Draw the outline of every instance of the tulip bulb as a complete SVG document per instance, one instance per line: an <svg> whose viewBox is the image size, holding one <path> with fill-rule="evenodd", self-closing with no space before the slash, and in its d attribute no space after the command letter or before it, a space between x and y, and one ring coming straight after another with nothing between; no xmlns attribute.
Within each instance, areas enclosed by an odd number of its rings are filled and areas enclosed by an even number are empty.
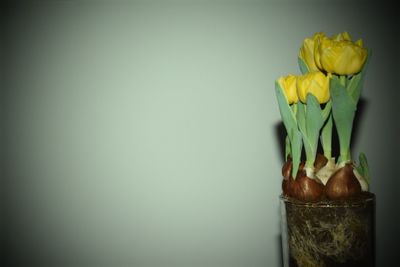
<svg viewBox="0 0 400 267"><path fill-rule="evenodd" d="M299 187L299 182L298 184L297 179L293 179L293 177L290 177L288 181L288 194L289 196L297 199L298 198L297 196L299 193L300 188Z"/></svg>
<svg viewBox="0 0 400 267"><path fill-rule="evenodd" d="M339 169L332 175L328 181L325 186L325 193L328 198L333 200L337 199L344 199L359 194L361 191L361 186L358 180L354 174L352 164L346 164L345 166Z"/></svg>
<svg viewBox="0 0 400 267"><path fill-rule="evenodd" d="M318 153L316 156L314 163L315 172L317 172L323 167L327 164L328 160L324 155Z"/></svg>
<svg viewBox="0 0 400 267"><path fill-rule="evenodd" d="M294 193L293 195L294 188L293 190L295 180L291 177L287 178L289 179L283 179L282 182L282 187L283 195L293 197Z"/></svg>
<svg viewBox="0 0 400 267"><path fill-rule="evenodd" d="M283 179L287 179L291 176L292 166L292 161L289 157L288 159L284 164L282 168L282 176L285 178Z"/></svg>
<svg viewBox="0 0 400 267"><path fill-rule="evenodd" d="M297 186L294 197L298 199L303 201L314 202L320 200L323 194L324 190L324 185L320 182L318 178L312 178L308 177L304 171L299 173L299 175L296 180Z"/></svg>

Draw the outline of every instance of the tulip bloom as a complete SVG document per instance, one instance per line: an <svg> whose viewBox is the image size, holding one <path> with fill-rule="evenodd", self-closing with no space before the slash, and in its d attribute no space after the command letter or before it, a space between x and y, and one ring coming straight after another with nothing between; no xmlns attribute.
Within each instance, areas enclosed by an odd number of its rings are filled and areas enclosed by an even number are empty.
<svg viewBox="0 0 400 267"><path fill-rule="evenodd" d="M349 34L345 32L336 36L329 38L322 36L315 40L315 50L314 57L316 66L321 70L340 75L352 75L360 72L367 58L367 51L364 47L361 39L354 43L352 42Z"/></svg>
<svg viewBox="0 0 400 267"><path fill-rule="evenodd" d="M297 77L297 84L296 82L298 96L301 102L306 103L307 101L307 94L310 93L314 95L317 99L320 104L328 102L330 98L329 85L329 77L325 75L319 71L314 71L301 76Z"/></svg>
<svg viewBox="0 0 400 267"><path fill-rule="evenodd" d="M280 85L283 90L289 104L297 103L298 102L298 98L296 84L297 77L294 75L286 75L288 76L280 77L278 80L279 85Z"/></svg>
<svg viewBox="0 0 400 267"><path fill-rule="evenodd" d="M344 40L348 41L352 41L352 39L349 33L347 32L344 32L340 33L336 35L334 35L331 39L335 40L336 41L344 41Z"/></svg>
<svg viewBox="0 0 400 267"><path fill-rule="evenodd" d="M316 66L314 58L315 44L316 39L317 39L326 35L322 32L318 32L317 34L316 32L312 38L306 38L303 42L303 44L299 52L299 58L302 59L307 66L310 72L311 71L318 71L318 67Z"/></svg>

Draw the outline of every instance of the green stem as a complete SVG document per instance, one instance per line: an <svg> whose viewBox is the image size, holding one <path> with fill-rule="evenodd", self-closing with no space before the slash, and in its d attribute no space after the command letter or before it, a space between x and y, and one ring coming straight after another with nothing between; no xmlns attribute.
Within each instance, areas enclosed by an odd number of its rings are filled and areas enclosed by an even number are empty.
<svg viewBox="0 0 400 267"><path fill-rule="evenodd" d="M318 141L318 137L314 138L312 138L309 136L307 136L308 142L310 143L306 147L308 146L308 149L305 149L306 154L306 158L305 167L313 168L317 152Z"/></svg>
<svg viewBox="0 0 400 267"><path fill-rule="evenodd" d="M305 167L309 168L313 168L314 166L315 158L311 158L313 159L307 159L305 165Z"/></svg>
<svg viewBox="0 0 400 267"><path fill-rule="evenodd" d="M346 76L343 75L339 76L340 83L344 86L342 87L345 87L346 89L347 80Z"/></svg>
<svg viewBox="0 0 400 267"><path fill-rule="evenodd" d="M350 145L350 141L349 139L346 143L344 142L340 142L340 153L339 162L346 162L351 160ZM339 78L341 85L347 90L348 90L347 85L347 77L344 75L340 75ZM353 118L351 121L351 127L353 123ZM350 129L350 137L351 135L352 129L351 131Z"/></svg>
<svg viewBox="0 0 400 267"><path fill-rule="evenodd" d="M331 112L322 130L320 140L321 138L321 142L323 149L324 156L328 159L330 159L332 156L332 133L333 121L332 114Z"/></svg>
<svg viewBox="0 0 400 267"><path fill-rule="evenodd" d="M351 156L350 149L349 147L340 147L340 157L338 162L347 162L351 160Z"/></svg>
<svg viewBox="0 0 400 267"><path fill-rule="evenodd" d="M315 159L318 145L319 134L321 129L324 124L323 112L321 109L320 104L315 96L311 94L307 94L307 105L301 104L300 103L299 107L297 120L299 128L302 134L304 147L306 154L306 159L305 168L313 169Z"/></svg>

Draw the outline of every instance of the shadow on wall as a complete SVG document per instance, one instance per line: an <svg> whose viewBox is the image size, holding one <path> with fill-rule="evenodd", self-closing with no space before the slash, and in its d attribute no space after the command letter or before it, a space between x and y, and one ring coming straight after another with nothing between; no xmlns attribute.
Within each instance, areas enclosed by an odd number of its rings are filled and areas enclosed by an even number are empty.
<svg viewBox="0 0 400 267"><path fill-rule="evenodd" d="M285 158L285 146L286 130L284 126L283 122L278 122L280 123L275 124L275 132L276 142L277 142L281 157L280 157L283 161Z"/></svg>
<svg viewBox="0 0 400 267"><path fill-rule="evenodd" d="M282 236L280 233L276 238L277 245L278 249L278 263L279 263L278 265L279 267L283 267L283 256L282 241L281 242L282 238Z"/></svg>

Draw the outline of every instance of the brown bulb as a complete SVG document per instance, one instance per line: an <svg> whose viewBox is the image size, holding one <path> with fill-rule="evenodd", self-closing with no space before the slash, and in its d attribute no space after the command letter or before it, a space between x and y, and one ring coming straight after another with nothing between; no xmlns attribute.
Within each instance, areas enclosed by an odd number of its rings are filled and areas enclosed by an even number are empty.
<svg viewBox="0 0 400 267"><path fill-rule="evenodd" d="M288 196L296 198L297 193L298 195L299 186L296 180L291 176L287 181L287 186Z"/></svg>
<svg viewBox="0 0 400 267"><path fill-rule="evenodd" d="M318 153L316 156L314 163L315 172L316 172L326 165L328 161L328 159L323 155Z"/></svg>
<svg viewBox="0 0 400 267"><path fill-rule="evenodd" d="M347 164L335 172L329 179L325 186L325 193L329 199L335 200L344 199L361 193L361 186L353 172L353 168L351 164Z"/></svg>
<svg viewBox="0 0 400 267"><path fill-rule="evenodd" d="M283 179L282 182L282 189L283 195L288 196L289 196L289 179Z"/></svg>
<svg viewBox="0 0 400 267"><path fill-rule="evenodd" d="M324 190L324 185L320 182L318 178L312 179L314 178L310 178L306 175L305 171L301 171L303 172L299 172L299 174L297 178L296 179L297 186L294 197L300 200L310 202L314 202L320 200L323 194Z"/></svg>
<svg viewBox="0 0 400 267"><path fill-rule="evenodd" d="M304 170L305 165L305 161L302 161L299 165L299 167L298 172L296 177L298 177Z"/></svg>
<svg viewBox="0 0 400 267"><path fill-rule="evenodd" d="M293 165L290 157L288 160L283 166L282 169L282 174L284 178L282 182L282 190L284 195L287 196L293 197L300 200L307 201L314 201L319 199L323 192L323 187L322 183L317 179L319 178L314 179L308 178L304 169L305 163L304 161L299 164L298 173L297 171L296 179L293 179L291 173Z"/></svg>
<svg viewBox="0 0 400 267"><path fill-rule="evenodd" d="M292 175L290 176L288 188L289 194L292 197L297 198L297 197L300 193L301 192L298 181L297 181L300 176L304 173L305 174L304 168L305 164L305 163L303 160L299 165L296 177L296 179L294 179Z"/></svg>
<svg viewBox="0 0 400 267"><path fill-rule="evenodd" d="M289 186L290 182L289 180L291 176L292 166L292 161L290 155L287 160L284 164L282 168L282 175L284 179L282 181L282 189L283 193L285 196L289 196L290 195L289 190L290 192Z"/></svg>
<svg viewBox="0 0 400 267"><path fill-rule="evenodd" d="M284 163L284 164L282 168L282 176L286 179L287 179L291 176L292 166L292 162L290 158Z"/></svg>

